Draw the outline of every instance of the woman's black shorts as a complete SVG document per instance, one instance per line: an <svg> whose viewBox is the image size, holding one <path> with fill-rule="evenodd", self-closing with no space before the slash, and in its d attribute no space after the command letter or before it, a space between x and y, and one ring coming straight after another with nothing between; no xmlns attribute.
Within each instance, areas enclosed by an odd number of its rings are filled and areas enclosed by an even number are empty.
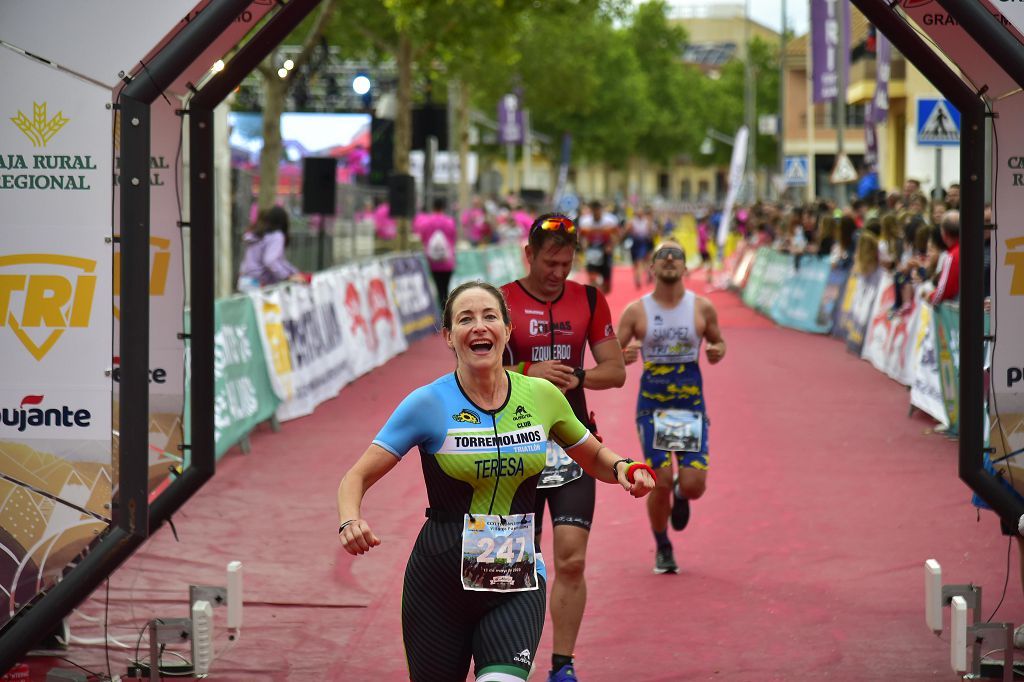
<svg viewBox="0 0 1024 682"><path fill-rule="evenodd" d="M540 641L546 606L546 584L541 576L537 590L505 593L466 591L460 582L462 523L428 520L417 539L406 569L402 603L403 637L411 680L415 682L465 682L472 658L475 674L484 668L497 665L514 667L529 671Z"/></svg>

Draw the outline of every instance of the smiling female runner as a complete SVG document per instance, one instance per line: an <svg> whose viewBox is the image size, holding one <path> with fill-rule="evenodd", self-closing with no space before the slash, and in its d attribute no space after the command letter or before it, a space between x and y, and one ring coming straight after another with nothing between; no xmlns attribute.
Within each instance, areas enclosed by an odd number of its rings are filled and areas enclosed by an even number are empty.
<svg viewBox="0 0 1024 682"><path fill-rule="evenodd" d="M340 539L346 551L358 556L381 543L361 513L362 496L415 446L419 449L430 508L406 568L402 605L403 636L411 681L464 681L472 658L477 682L513 682L527 678L541 635L546 604L544 562L534 549L534 502L538 476L545 466L548 440L553 439L594 478L607 483L618 483L635 497L643 497L655 486L653 471L645 464L622 458L592 436L574 415L563 394L549 381L506 372L500 363L511 332L508 309L500 291L487 284L472 281L455 288L444 305L442 337L456 355L456 370L412 392L404 399L355 465L344 475L339 488Z"/></svg>

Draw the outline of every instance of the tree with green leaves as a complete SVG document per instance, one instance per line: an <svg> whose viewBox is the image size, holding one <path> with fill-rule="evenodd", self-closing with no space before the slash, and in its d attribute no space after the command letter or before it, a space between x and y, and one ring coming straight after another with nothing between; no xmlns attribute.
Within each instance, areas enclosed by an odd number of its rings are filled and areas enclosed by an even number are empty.
<svg viewBox="0 0 1024 682"><path fill-rule="evenodd" d="M773 136L759 135L756 128L756 116L763 114L777 114L779 93L779 48L755 36L749 47L749 56L755 87L755 129L750 132L750 143L755 145L757 165L775 168L778 164L777 139ZM719 80L710 81L706 99L708 127L713 127L731 134L744 124L744 63L737 59L724 65ZM728 165L731 149L716 147L715 152L709 160L718 165Z"/></svg>
<svg viewBox="0 0 1024 682"><path fill-rule="evenodd" d="M301 51L293 58L294 66L282 77L278 72L276 51L271 52L256 68L262 80L263 98L263 110L262 121L263 147L260 158L260 179L258 205L260 209L268 208L274 205L276 196L279 165L283 152L280 121L285 105L287 95L297 75L308 61L315 47L324 33L336 6L336 0L324 0L316 17L299 28L292 36L300 37Z"/></svg>

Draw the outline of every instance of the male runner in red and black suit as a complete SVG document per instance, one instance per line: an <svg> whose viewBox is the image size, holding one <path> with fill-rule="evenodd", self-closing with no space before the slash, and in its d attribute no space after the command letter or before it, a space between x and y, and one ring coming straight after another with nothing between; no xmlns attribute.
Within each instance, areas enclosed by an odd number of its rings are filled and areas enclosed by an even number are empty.
<svg viewBox="0 0 1024 682"><path fill-rule="evenodd" d="M604 389L622 387L626 374L621 350L613 328L609 307L604 295L594 287L567 280L573 265L579 235L572 220L559 214L546 214L533 222L525 252L530 267L526 278L502 286L511 313L512 333L504 360L509 370L547 379L563 391L578 419L596 433L593 416L587 408L584 389ZM576 680L572 656L586 603L585 558L595 502L595 481L555 446L549 451L547 467L541 475L536 506L536 528L540 531L546 501L552 514L555 577L549 601L554 630L552 669L548 681ZM588 343L597 365L585 370L583 364Z"/></svg>

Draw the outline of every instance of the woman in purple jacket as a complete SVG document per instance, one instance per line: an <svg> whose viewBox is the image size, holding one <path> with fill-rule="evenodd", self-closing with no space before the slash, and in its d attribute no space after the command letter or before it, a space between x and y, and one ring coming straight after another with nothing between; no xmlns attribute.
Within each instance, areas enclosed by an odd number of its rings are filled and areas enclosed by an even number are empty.
<svg viewBox="0 0 1024 682"><path fill-rule="evenodd" d="M307 281L306 277L286 259L285 251L288 241L289 220L286 210L278 205L260 211L254 224L244 235L245 252L239 269L238 288L239 292L246 292L264 286L288 280L299 282Z"/></svg>

